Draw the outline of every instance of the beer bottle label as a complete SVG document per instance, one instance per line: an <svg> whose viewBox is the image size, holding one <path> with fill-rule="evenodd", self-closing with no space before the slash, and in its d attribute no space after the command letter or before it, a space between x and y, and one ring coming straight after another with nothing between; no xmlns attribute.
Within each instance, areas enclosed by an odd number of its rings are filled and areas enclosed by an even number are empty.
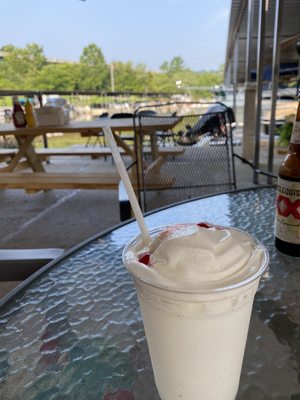
<svg viewBox="0 0 300 400"><path fill-rule="evenodd" d="M300 121L295 121L294 124L291 138L290 142L296 144L300 144Z"/></svg>
<svg viewBox="0 0 300 400"><path fill-rule="evenodd" d="M284 179L278 178L278 183L276 203L275 236L280 239L286 242L296 244L300 244L300 182L289 181Z"/></svg>

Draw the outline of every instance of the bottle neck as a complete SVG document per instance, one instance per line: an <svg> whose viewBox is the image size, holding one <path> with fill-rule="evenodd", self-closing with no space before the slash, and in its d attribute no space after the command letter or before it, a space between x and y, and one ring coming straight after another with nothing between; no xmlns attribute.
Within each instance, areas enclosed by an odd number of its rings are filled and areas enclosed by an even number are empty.
<svg viewBox="0 0 300 400"><path fill-rule="evenodd" d="M289 152L291 152L296 153L300 155L300 144L296 143L292 143L292 141L289 146Z"/></svg>
<svg viewBox="0 0 300 400"><path fill-rule="evenodd" d="M300 102L299 100L298 105L295 120L293 125L293 129L291 138L290 145L299 145L300 143Z"/></svg>

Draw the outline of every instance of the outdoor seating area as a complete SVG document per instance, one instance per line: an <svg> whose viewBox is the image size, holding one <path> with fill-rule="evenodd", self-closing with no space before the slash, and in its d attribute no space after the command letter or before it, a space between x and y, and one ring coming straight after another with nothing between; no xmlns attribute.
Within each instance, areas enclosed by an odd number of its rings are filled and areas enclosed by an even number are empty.
<svg viewBox="0 0 300 400"><path fill-rule="evenodd" d="M208 110L222 106L202 103L173 103L152 106L156 110L137 109L135 113L112 114L111 118L107 117L85 122L72 122L68 124L55 126L17 129L9 125L0 125L0 133L3 137L14 136L20 149L0 148L0 160L4 165L0 170L0 189L24 189L28 191L56 189L117 189L120 180L116 171L112 173L84 173L48 172L46 162L56 157L77 157L89 156L96 160L103 156L106 160L111 154L110 148L104 145L53 149L49 148L35 149L33 142L35 138L50 132L61 132L66 135L77 131L86 136L103 134L103 127L111 127L121 155L129 156L136 167L129 170L131 181L139 196L141 204L146 204L146 190L160 190L159 198L163 196L165 200L150 207L145 207L144 211L202 194L207 194L235 186L235 174L232 156L231 122L229 118L228 109L224 106L217 114ZM208 170L215 176L215 183L208 177ZM220 174L224 173L229 166L226 182ZM195 105L202 110L202 114L195 114ZM181 180L176 177L176 169L181 171ZM213 171L208 164L210 160L215 164ZM185 107L185 115L180 113L181 107ZM173 190L167 195L166 187ZM205 185L204 177L211 181ZM224 147L224 156L219 152ZM132 135L123 137L124 132ZM218 165L218 160L226 164ZM195 190L201 186L201 190Z"/></svg>
<svg viewBox="0 0 300 400"><path fill-rule="evenodd" d="M196 4L193 12L185 1L162 2L145 10L134 2L123 3L71 0L70 4L30 0L15 10L15 4L7 3L3 9L3 40L0 51L0 400L300 400L300 147L300 2L295 0L225 0ZM27 21L20 41L11 19ZM189 29L184 28L182 21L189 21Z"/></svg>
<svg viewBox="0 0 300 400"><path fill-rule="evenodd" d="M40 126L33 128L15 128L10 124L1 124L0 135L4 138L14 137L19 148L0 148L0 189L22 189L29 193L52 190L114 190L118 192L119 212L121 221L131 218L132 214L129 202L120 185L120 178L113 162L111 150L105 141L103 128L110 127L118 145L118 149L127 167L129 176L143 211L148 211L180 201L214 193L218 193L236 188L236 177L234 143L240 144L240 140L233 140L235 117L232 109L219 102L181 102L153 103L149 106L139 107L132 113L122 113L106 114L91 121L70 123L57 126ZM66 135L76 132L88 140L85 145L74 145L67 148L34 147L35 139L56 132ZM78 161L78 168L72 168L69 172L65 165L60 171L58 159L64 162L71 158ZM79 163L82 158L94 161L88 169L83 171ZM90 142L95 136L96 142ZM96 167L97 173L92 166Z"/></svg>

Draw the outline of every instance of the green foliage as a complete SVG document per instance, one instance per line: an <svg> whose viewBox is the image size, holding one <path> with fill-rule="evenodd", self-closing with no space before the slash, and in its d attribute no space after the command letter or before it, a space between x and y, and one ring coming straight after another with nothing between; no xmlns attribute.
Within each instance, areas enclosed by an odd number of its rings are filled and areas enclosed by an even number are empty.
<svg viewBox="0 0 300 400"><path fill-rule="evenodd" d="M36 78L34 82L36 87L40 90L56 90L60 91L67 90L65 91L75 90L79 84L79 66L76 64L50 64L42 68Z"/></svg>
<svg viewBox="0 0 300 400"><path fill-rule="evenodd" d="M103 55L101 49L94 44L90 44L84 48L82 54L80 58L80 63L79 76L78 89L85 90L107 90L109 83L109 70Z"/></svg>
<svg viewBox="0 0 300 400"><path fill-rule="evenodd" d="M67 133L69 134L64 134L61 136L52 136L48 135L48 144L50 148L65 148L75 144L74 143L81 145L85 145L86 143L86 138L82 137L81 137L80 133ZM41 137L37 137L34 141L34 145L36 148L40 148L44 147L44 143L42 138Z"/></svg>
<svg viewBox="0 0 300 400"><path fill-rule="evenodd" d="M181 56L176 56L169 62L165 61L160 67L161 71L169 75L173 75L173 74L181 72L185 70L186 68L184 62L184 61Z"/></svg>
<svg viewBox="0 0 300 400"><path fill-rule="evenodd" d="M147 91L148 81L148 74L146 70L146 66L142 64L137 65L135 68L131 62L124 63L119 61L113 63L115 90L124 92L129 91L140 91L142 92Z"/></svg>
<svg viewBox="0 0 300 400"><path fill-rule="evenodd" d="M36 75L46 64L46 57L44 56L42 47L36 44L29 44L24 49L9 45L3 46L2 49L6 54L0 65L0 88L7 89L34 89L34 80Z"/></svg>
<svg viewBox="0 0 300 400"><path fill-rule="evenodd" d="M28 45L24 48L18 48L12 45L5 45L0 49L5 52L5 57L0 62L0 89L13 90L55 90L59 91L90 90L109 91L111 87L111 81L110 70L112 69L114 76L114 83L115 91L132 92L163 92L167 93L182 92L204 97L209 96L210 92L197 89L202 86L212 86L221 83L223 79L222 66L216 71L195 72L186 67L183 59L179 56L174 57L171 61L165 61L158 72L149 71L144 64L135 65L131 62L116 61L110 67L106 62L101 50L96 44L89 44L83 49L79 63L52 63L48 62L43 52L42 47L34 43ZM180 90L176 85L176 81L182 81Z"/></svg>
<svg viewBox="0 0 300 400"><path fill-rule="evenodd" d="M289 145L292 133L293 127L293 122L286 121L282 126L278 129L280 137L279 136L278 142L277 140L278 145L283 146L285 147Z"/></svg>

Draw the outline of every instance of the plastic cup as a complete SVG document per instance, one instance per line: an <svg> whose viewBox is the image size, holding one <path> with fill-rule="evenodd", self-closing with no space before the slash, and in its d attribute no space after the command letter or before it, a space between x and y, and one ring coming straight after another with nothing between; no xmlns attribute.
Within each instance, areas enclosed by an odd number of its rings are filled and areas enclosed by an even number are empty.
<svg viewBox="0 0 300 400"><path fill-rule="evenodd" d="M260 279L268 265L268 253L264 246L249 235L248 236L264 250L263 260L253 275L233 285L212 290L186 291L174 290L164 286L154 285L141 276L133 275L142 315L156 385L160 396L162 400L197 400L201 399L210 400L235 400L238 388L253 302ZM130 258L126 256L136 243L137 237L125 247L123 255L124 264L129 271ZM151 236L158 234L163 228L151 230Z"/></svg>

